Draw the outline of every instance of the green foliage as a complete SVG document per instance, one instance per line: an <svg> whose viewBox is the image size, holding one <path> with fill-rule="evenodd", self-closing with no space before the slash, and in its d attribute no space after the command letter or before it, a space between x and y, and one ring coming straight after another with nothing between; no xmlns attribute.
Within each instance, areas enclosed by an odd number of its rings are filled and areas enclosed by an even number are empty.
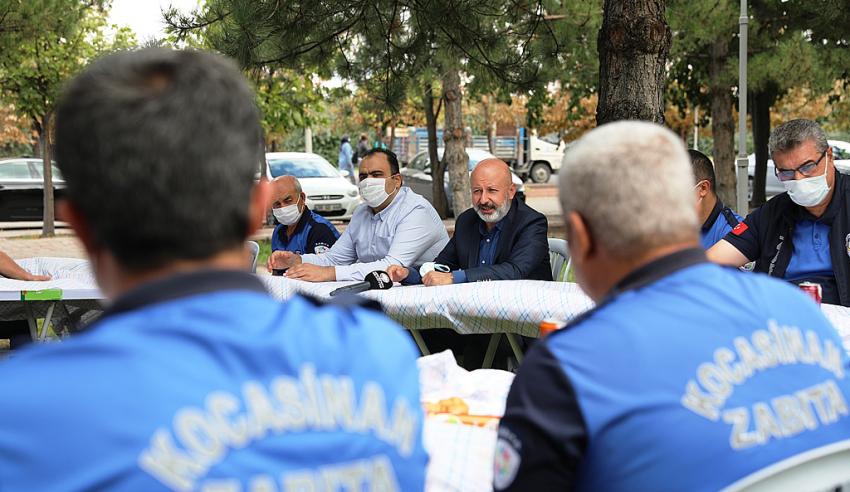
<svg viewBox="0 0 850 492"><path fill-rule="evenodd" d="M309 109L322 103L320 88L314 86L310 77L298 76L290 70L263 69L252 70L252 80L255 86L257 97L257 102L262 114L262 123L267 144L273 141L279 143L287 132L297 129L313 126L322 120L315 111Z"/></svg>
<svg viewBox="0 0 850 492"><path fill-rule="evenodd" d="M86 63L105 52L131 46L133 42L132 33L126 29L118 29L110 39L105 33L107 26L105 12L88 2L77 0L33 0L29 2L15 2L4 6L10 14L17 18L15 30L4 38L4 48L0 57L0 66L2 97L6 102L13 104L18 112L30 118L41 134L44 117L51 113L58 98L63 84L84 67Z"/></svg>
<svg viewBox="0 0 850 492"><path fill-rule="evenodd" d="M209 46L236 59L246 68L280 66L326 78L336 75L353 81L370 95L372 101L392 115L398 114L410 93L421 93L425 84L439 79L443 70L457 64L463 72L484 87L507 86L521 90L537 88L561 71L551 65L563 49L560 36L569 24L548 19L550 15L583 8L562 5L560 1L517 2L510 0L479 1L475 0L444 0L425 2L402 0L326 0L311 2L307 8L295 1L281 2L242 0L208 0L204 8L187 16L173 11L166 16L177 38L186 38L201 29ZM363 111L373 110L364 104Z"/></svg>

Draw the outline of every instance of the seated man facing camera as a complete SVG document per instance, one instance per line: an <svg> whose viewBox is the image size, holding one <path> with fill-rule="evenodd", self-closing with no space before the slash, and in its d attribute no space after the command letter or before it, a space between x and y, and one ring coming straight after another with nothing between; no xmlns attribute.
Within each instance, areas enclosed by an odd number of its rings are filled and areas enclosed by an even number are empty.
<svg viewBox="0 0 850 492"><path fill-rule="evenodd" d="M201 52L147 49L110 55L95 62L69 84L57 109L55 154L68 188L60 210L85 247L100 288L111 301L104 315L83 333L63 342L26 349L0 366L0 422L0 489L27 491L72 490L327 490L346 483L373 490L423 490L427 456L422 446L422 420L414 346L402 329L379 313L357 307L325 306L298 296L282 304L268 294L259 278L248 272L244 241L263 221L269 201L269 182L254 183L255 171L263 160L261 125L253 91L235 64L218 56Z"/></svg>
<svg viewBox="0 0 850 492"><path fill-rule="evenodd" d="M512 174L507 164L498 159L487 159L480 162L470 174L470 184L473 207L460 214L457 219L453 237L433 262L449 271L429 271L422 278L418 269L392 265L386 270L394 281L409 284L423 283L428 286L495 280L552 280L548 249L546 217L515 198L516 187L512 182ZM459 335L453 330L425 330L422 335L428 347L436 352L449 347L467 369L479 368L484 360L490 335ZM496 367L506 367L510 350L505 340L496 356Z"/></svg>
<svg viewBox="0 0 850 492"><path fill-rule="evenodd" d="M433 262L448 267L450 272L429 271L422 279L417 269L393 265L387 270L393 281L409 284L441 285L490 280L518 280L523 279L552 280L548 249L546 217L515 198L516 188L512 181L512 174L507 164L498 159L485 159L478 164L470 175L470 184L473 207L460 214L456 222L454 236Z"/></svg>

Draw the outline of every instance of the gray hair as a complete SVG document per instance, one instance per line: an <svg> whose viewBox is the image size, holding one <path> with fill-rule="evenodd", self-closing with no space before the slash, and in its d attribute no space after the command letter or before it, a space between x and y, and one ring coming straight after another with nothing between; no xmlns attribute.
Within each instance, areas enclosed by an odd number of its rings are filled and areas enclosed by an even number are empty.
<svg viewBox="0 0 850 492"><path fill-rule="evenodd" d="M626 259L636 257L654 248L696 239L698 224L693 187L695 183L688 154L682 141L672 131L655 124L633 121L622 121L601 126L589 132L568 150L559 178L560 200L565 216L574 211L583 217L595 239L616 257Z"/></svg>
<svg viewBox="0 0 850 492"><path fill-rule="evenodd" d="M200 260L242 245L248 232L251 195L256 171L263 160L262 131L253 91L234 62L210 53L149 48L144 50L111 54L95 62L69 84L59 104L56 123L56 152L58 165L67 183L66 195L86 219L99 246L108 249L125 268L137 271L160 267L176 260Z"/></svg>
<svg viewBox="0 0 850 492"><path fill-rule="evenodd" d="M797 147L806 141L813 140L818 151L822 152L826 150L828 146L827 138L823 130L815 121L803 119L796 119L784 123L776 127L772 132L769 138L768 146L770 154L773 155L778 152L784 152L793 149Z"/></svg>

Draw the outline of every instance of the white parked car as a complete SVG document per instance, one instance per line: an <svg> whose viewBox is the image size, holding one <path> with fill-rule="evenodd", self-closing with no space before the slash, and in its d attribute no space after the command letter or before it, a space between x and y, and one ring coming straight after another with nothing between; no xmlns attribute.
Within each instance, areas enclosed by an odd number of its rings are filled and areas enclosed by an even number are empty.
<svg viewBox="0 0 850 492"><path fill-rule="evenodd" d="M347 171L340 171L321 156L313 153L293 152L266 153L267 169L267 175L269 179L285 175L292 175L298 179L307 198L306 203L309 208L319 214L329 219L342 220L350 220L354 210L362 201L359 195L358 188L349 181Z"/></svg>
<svg viewBox="0 0 850 492"><path fill-rule="evenodd" d="M833 157L836 170L845 174L850 174L850 143L842 141L832 140L828 140L828 144L832 147ZM767 198L785 191L783 184L778 179L775 173L775 168L773 160L769 158L767 163L766 186L766 194ZM748 157L749 162L748 171L749 178L748 189L748 199L752 198L753 183L755 172L755 155L751 153Z"/></svg>

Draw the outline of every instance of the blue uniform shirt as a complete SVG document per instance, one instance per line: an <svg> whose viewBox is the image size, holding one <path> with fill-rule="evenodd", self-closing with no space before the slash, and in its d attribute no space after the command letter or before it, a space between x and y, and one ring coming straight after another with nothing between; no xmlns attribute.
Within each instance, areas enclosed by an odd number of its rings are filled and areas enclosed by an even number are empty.
<svg viewBox="0 0 850 492"><path fill-rule="evenodd" d="M795 287L784 282L707 263L702 250L685 250L654 262L628 275L598 307L536 344L529 351L510 390L504 418L500 422L494 481L497 490L716 491L769 465L804 452L850 438L850 362L837 333L812 301Z"/></svg>
<svg viewBox="0 0 850 492"><path fill-rule="evenodd" d="M298 296L282 304L268 295L257 277L241 272L205 271L153 282L118 300L95 326L70 340L26 349L0 364L0 422L0 489L19 491L117 490L122 491L194 490L336 490L351 480L366 490L423 490L427 457L421 442L423 414L420 407L415 347L400 327L375 311L322 305Z"/></svg>
<svg viewBox="0 0 850 492"><path fill-rule="evenodd" d="M703 248L707 250L727 235L743 218L727 207L718 199L711 213L701 228L701 244Z"/></svg>
<svg viewBox="0 0 850 492"><path fill-rule="evenodd" d="M271 247L272 251L283 250L293 252L300 255L307 254L319 254L328 251L339 237L339 233L333 224L323 217L305 206L304 210L291 238L287 236L287 226L280 224L276 226L272 235L272 242Z"/></svg>
<svg viewBox="0 0 850 492"><path fill-rule="evenodd" d="M821 277L834 277L832 261L830 254L829 235L831 226L818 220L804 219L795 224L792 241L795 247L784 277L790 281L803 280Z"/></svg>

